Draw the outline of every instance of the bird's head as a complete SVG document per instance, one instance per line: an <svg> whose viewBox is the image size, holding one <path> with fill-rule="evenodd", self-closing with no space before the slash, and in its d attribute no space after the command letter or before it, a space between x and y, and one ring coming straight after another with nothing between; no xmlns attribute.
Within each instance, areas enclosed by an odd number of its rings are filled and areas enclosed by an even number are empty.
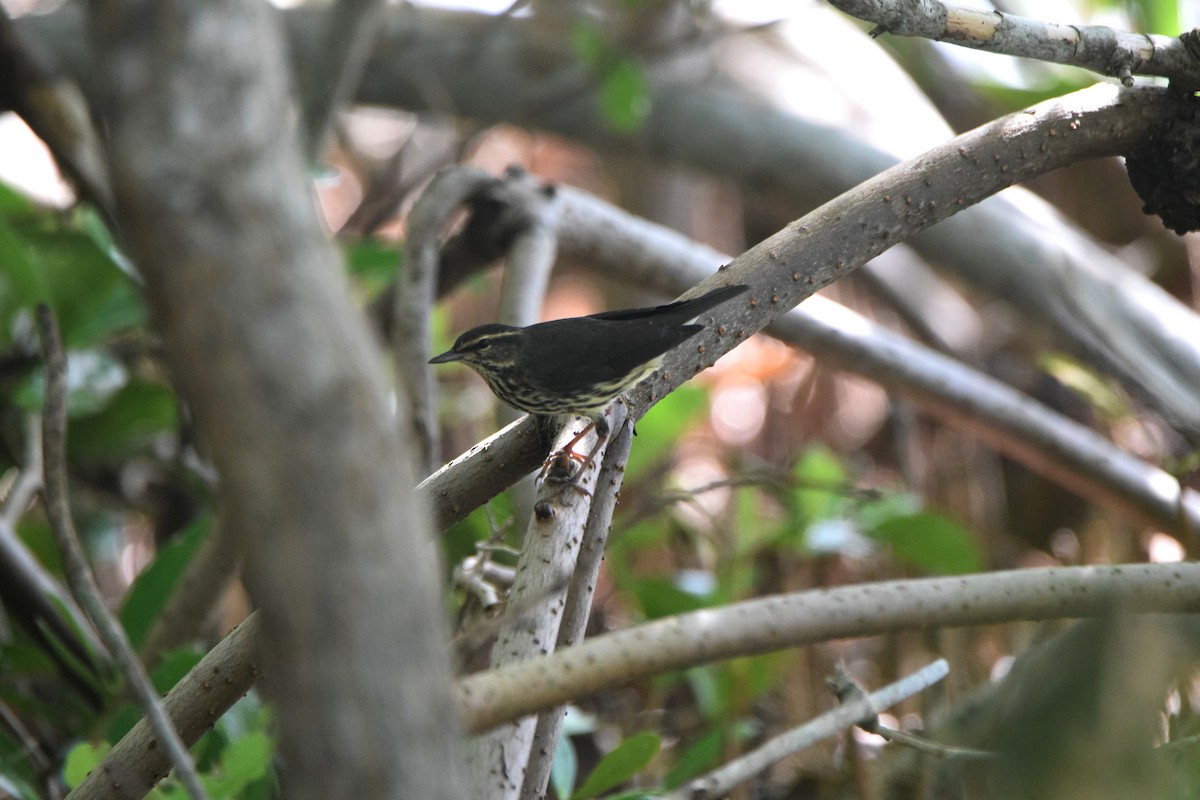
<svg viewBox="0 0 1200 800"><path fill-rule="evenodd" d="M517 361L522 339L523 329L497 324L490 324L475 328L461 335L450 350L431 359L429 364L438 364L459 361L484 374L495 370L513 366Z"/></svg>

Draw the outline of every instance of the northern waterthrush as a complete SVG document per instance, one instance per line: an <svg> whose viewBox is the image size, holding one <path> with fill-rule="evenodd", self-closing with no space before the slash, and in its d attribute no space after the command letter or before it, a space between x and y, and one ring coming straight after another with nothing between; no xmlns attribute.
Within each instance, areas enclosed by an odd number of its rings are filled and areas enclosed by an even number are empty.
<svg viewBox="0 0 1200 800"><path fill-rule="evenodd" d="M571 415L592 420L563 450L573 456L573 448L594 426L599 440L583 462L578 474L591 463L610 432L603 413L609 403L656 369L667 352L702 331L705 325L688 323L706 311L749 290L745 285L722 287L697 298L655 307L610 311L588 316L549 321L521 328L497 324L482 325L462 334L448 351L429 360L433 364L461 361L481 375L496 396L514 408L536 415Z"/></svg>

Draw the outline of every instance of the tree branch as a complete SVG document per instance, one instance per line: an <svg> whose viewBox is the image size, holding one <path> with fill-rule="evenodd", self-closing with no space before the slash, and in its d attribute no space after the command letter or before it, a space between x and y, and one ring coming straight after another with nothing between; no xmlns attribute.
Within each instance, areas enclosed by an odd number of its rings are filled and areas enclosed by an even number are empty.
<svg viewBox="0 0 1200 800"><path fill-rule="evenodd" d="M817 295L772 324L765 331L783 341L806 349L826 364L867 377L916 401L923 410L951 425L982 438L999 451L1086 498L1126 516L1185 538L1200 528L1200 494L1182 487L1174 476L1127 453L1097 433L1027 397L1011 387L960 362L903 337L830 300ZM562 187L564 210L560 235L563 257L619 278L670 293L684 290L730 257L692 241L678 233L633 216L579 190Z"/></svg>
<svg viewBox="0 0 1200 800"><path fill-rule="evenodd" d="M835 735L884 709L897 704L921 692L945 678L949 671L949 664L943 659L938 659L915 672L866 696L844 704L800 726L774 737L755 749L663 796L662 800L705 800L727 796L733 789L782 760L824 739Z"/></svg>
<svg viewBox="0 0 1200 800"><path fill-rule="evenodd" d="M464 797L450 682L450 663L437 561L423 509L412 495L413 474L392 409L381 357L350 297L344 271L318 218L295 132L284 43L275 13L257 0L216 0L199 4L175 0L102 0L89 6L102 93L96 111L105 124L124 243L138 264L179 392L187 399L220 476L220 498L231 535L245 543L248 584L262 615L262 656L278 715L281 757L288 765L287 795L294 798L377 797L382 793L427 798Z"/></svg>
<svg viewBox="0 0 1200 800"><path fill-rule="evenodd" d="M1159 35L1130 33L1105 26L1057 24L997 11L972 8L938 0L922 0L916 3L893 0L829 0L831 5L852 16L877 25L871 35L886 33L919 37L1002 54L1080 67L1106 76L1119 78L1126 87L1132 87L1134 74L1167 77L1177 87L1200 87L1200 61L1189 52L1180 39Z"/></svg>
<svg viewBox="0 0 1200 800"><path fill-rule="evenodd" d="M916 630L1038 619L1090 617L1111 613L1200 612L1200 564L1183 564L1031 569L966 576L882 582L767 597L671 617L596 637L537 661L470 675L459 683L460 704L467 728L477 731L587 695L662 673L706 663L824 641Z"/></svg>

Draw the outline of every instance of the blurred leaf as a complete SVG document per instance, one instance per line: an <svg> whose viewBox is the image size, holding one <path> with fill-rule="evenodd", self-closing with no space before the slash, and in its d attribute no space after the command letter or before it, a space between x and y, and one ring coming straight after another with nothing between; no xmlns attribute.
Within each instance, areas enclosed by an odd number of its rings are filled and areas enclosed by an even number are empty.
<svg viewBox="0 0 1200 800"><path fill-rule="evenodd" d="M232 742L225 748L221 761L221 767L225 780L238 791L251 782L265 777L269 771L274 752L273 740L265 733L260 731L250 733Z"/></svg>
<svg viewBox="0 0 1200 800"><path fill-rule="evenodd" d="M650 110L650 97L649 86L643 67L633 60L621 59L603 77L599 94L600 109L603 118L611 129L619 133L631 133L640 129Z"/></svg>
<svg viewBox="0 0 1200 800"><path fill-rule="evenodd" d="M578 769L578 761L574 746L566 732L562 729L552 762L550 780L558 798L570 797L576 781Z"/></svg>
<svg viewBox="0 0 1200 800"><path fill-rule="evenodd" d="M919 512L922 505L920 497L914 494L906 492L890 492L858 505L854 513L854 517L862 529L871 529L890 519L897 517L911 516Z"/></svg>
<svg viewBox="0 0 1200 800"><path fill-rule="evenodd" d="M685 749L664 779L664 786L673 789L715 767L722 758L725 742L725 735L721 726L713 725Z"/></svg>
<svg viewBox="0 0 1200 800"><path fill-rule="evenodd" d="M67 403L69 416L74 417L95 413L103 409L116 394L127 385L129 378L128 372L122 363L104 350L90 349L68 352L67 387ZM40 412L44 404L45 390L45 367L37 367L19 386L13 394L13 400L18 406L35 413Z"/></svg>
<svg viewBox="0 0 1200 800"><path fill-rule="evenodd" d="M724 716L729 706L729 689L728 674L719 672L716 666L700 666L686 670L687 681L696 699L696 705L707 720L718 720Z"/></svg>
<svg viewBox="0 0 1200 800"><path fill-rule="evenodd" d="M1129 417L1132 411L1124 399L1105 378L1092 369L1077 360L1062 354L1047 354L1038 359L1039 366L1064 386L1079 396L1105 418L1111 421Z"/></svg>
<svg viewBox="0 0 1200 800"><path fill-rule="evenodd" d="M610 57L611 49L601 29L595 24L583 18L575 23L571 30L570 41L572 49L580 60L594 71L599 71L603 69Z"/></svg>
<svg viewBox="0 0 1200 800"><path fill-rule="evenodd" d="M166 652L162 656L160 662L151 675L153 685L160 694L165 694L177 685L189 671L195 667L205 654L203 648L194 644L189 644Z"/></svg>
<svg viewBox="0 0 1200 800"><path fill-rule="evenodd" d="M973 537L962 527L940 514L925 512L906 516L893 517L868 531L871 536L887 543L900 558L928 573L935 574L963 574L979 570L982 565L982 554Z"/></svg>
<svg viewBox="0 0 1200 800"><path fill-rule="evenodd" d="M61 556L51 528L47 520L41 516L28 515L19 522L17 529L18 537L25 546L33 554L40 564L57 577L61 577L65 574L62 565Z"/></svg>
<svg viewBox="0 0 1200 800"><path fill-rule="evenodd" d="M120 620L135 650L141 646L150 628L173 593L181 576L204 540L212 524L211 518L204 518L192 522L181 534L160 547L152 563L137 576L125 598L120 611Z"/></svg>
<svg viewBox="0 0 1200 800"><path fill-rule="evenodd" d="M658 752L661 742L658 735L647 731L628 738L600 761L579 789L571 796L571 800L587 800L627 781L646 767Z"/></svg>
<svg viewBox="0 0 1200 800"><path fill-rule="evenodd" d="M793 504L799 516L798 524L805 526L816 521L840 516L847 503L843 488L847 482L847 474L840 461L829 451L822 447L813 447L808 449L793 467L792 473L796 486L791 495Z"/></svg>
<svg viewBox="0 0 1200 800"><path fill-rule="evenodd" d="M1176 36L1185 29L1180 15L1180 3L1175 0L1122 0L1121 5L1129 12L1137 32L1149 34L1160 34L1172 37Z"/></svg>
<svg viewBox="0 0 1200 800"><path fill-rule="evenodd" d="M135 378L122 388L102 411L73 420L68 441L69 452L72 459L79 461L115 461L134 453L151 443L156 436L176 429L179 423L176 398L170 388L162 384Z"/></svg>
<svg viewBox="0 0 1200 800"><path fill-rule="evenodd" d="M403 249L396 244L375 239L358 239L343 245L344 258L350 273L362 287L368 299L373 298L394 281L403 258Z"/></svg>
<svg viewBox="0 0 1200 800"><path fill-rule="evenodd" d="M81 214L70 216L59 211L0 201L0 283L0 347L11 344L15 322L21 314L28 315L36 303L47 302L55 312L67 349L84 349L113 332L146 323L147 315L140 293L129 273L129 268L94 215Z"/></svg>
<svg viewBox="0 0 1200 800"><path fill-rule="evenodd" d="M707 409L708 401L707 392L698 386L685 384L665 397L649 410L636 426L637 435L634 440L628 465L625 480L633 480L650 466L657 463L674 451L685 431L696 422L701 413Z"/></svg>
<svg viewBox="0 0 1200 800"><path fill-rule="evenodd" d="M0 181L0 216L9 216L24 215L32 213L36 207L32 200L4 182Z"/></svg>
<svg viewBox="0 0 1200 800"><path fill-rule="evenodd" d="M651 578L636 582L630 587L647 619L655 619L701 609L709 606L710 602L706 598L684 590L670 582L659 578Z"/></svg>
<svg viewBox="0 0 1200 800"><path fill-rule="evenodd" d="M81 742L69 750L64 761L63 778L68 787L73 789L80 785L90 772L97 768L111 749L111 745L106 742Z"/></svg>

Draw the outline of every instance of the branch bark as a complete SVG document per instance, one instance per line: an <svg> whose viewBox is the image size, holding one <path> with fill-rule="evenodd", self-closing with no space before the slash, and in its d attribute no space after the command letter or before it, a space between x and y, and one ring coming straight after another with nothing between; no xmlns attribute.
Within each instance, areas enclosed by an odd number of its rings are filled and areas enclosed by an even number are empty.
<svg viewBox="0 0 1200 800"><path fill-rule="evenodd" d="M221 0L209 3L103 0L89 7L102 93L96 109L105 126L122 236L146 279L147 292L178 386L195 412L199 432L211 450L232 535L246 542L248 581L263 618L263 661L277 707L289 797L464 797L436 559L429 542L425 512L410 490L413 475L391 412L381 358L351 301L343 273L317 218L288 103L289 72L277 19L269 8L253 0Z"/></svg>
<svg viewBox="0 0 1200 800"><path fill-rule="evenodd" d="M999 11L973 8L936 0L902 3L895 0L830 0L831 5L850 15L878 25L871 35L886 33L921 37L962 46L1026 58L1081 67L1109 77L1120 78L1126 87L1132 87L1134 74L1167 77L1178 86L1200 86L1200 61L1190 53L1179 38L1122 31L1107 26L1058 24Z"/></svg>

